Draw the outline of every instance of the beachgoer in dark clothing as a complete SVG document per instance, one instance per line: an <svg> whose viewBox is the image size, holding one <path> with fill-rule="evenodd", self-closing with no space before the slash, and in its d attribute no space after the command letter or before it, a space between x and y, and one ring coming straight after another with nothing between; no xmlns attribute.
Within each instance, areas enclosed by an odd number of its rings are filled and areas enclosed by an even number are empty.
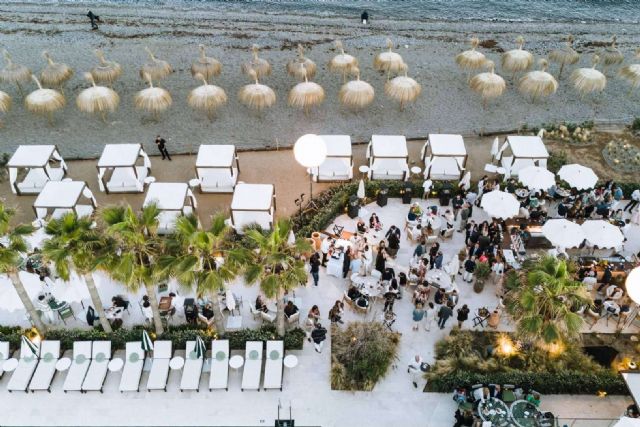
<svg viewBox="0 0 640 427"><path fill-rule="evenodd" d="M99 16L95 15L92 11L89 11L86 16L90 19L92 30L97 30L98 28L97 22L98 23L102 23Z"/></svg>
<svg viewBox="0 0 640 427"><path fill-rule="evenodd" d="M166 142L164 138L160 137L160 135L159 134L156 138L155 143L157 146L162 156L162 161L166 158L170 161L172 160L166 148Z"/></svg>

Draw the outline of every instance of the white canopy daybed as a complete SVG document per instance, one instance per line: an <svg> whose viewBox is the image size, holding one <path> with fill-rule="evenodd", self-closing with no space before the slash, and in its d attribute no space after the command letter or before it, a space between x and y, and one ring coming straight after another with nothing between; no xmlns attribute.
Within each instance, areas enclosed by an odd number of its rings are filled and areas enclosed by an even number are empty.
<svg viewBox="0 0 640 427"><path fill-rule="evenodd" d="M507 176L517 176L520 169L531 166L547 167L547 161L549 154L541 138L537 136L507 136L502 146L494 158L500 161L500 165L505 169Z"/></svg>
<svg viewBox="0 0 640 427"><path fill-rule="evenodd" d="M20 145L7 164L12 192L19 195L30 194L39 194L47 181L61 181L64 177L68 168L55 145Z"/></svg>
<svg viewBox="0 0 640 427"><path fill-rule="evenodd" d="M200 145L196 161L196 176L200 185L200 191L205 193L220 192L232 193L236 184L239 173L239 164L235 146L233 145Z"/></svg>
<svg viewBox="0 0 640 427"><path fill-rule="evenodd" d="M192 191L186 183L162 183L154 182L149 185L143 205L145 207L154 203L161 212L158 217L159 224L158 229L158 234L167 234L173 231L175 227L175 221L179 216L186 215L193 213L197 207L197 202Z"/></svg>
<svg viewBox="0 0 640 427"><path fill-rule="evenodd" d="M318 135L325 142L327 153L325 161L317 168L312 168L311 171L314 181L319 182L344 181L350 181L353 177L353 161L351 139L349 135Z"/></svg>
<svg viewBox="0 0 640 427"><path fill-rule="evenodd" d="M465 145L461 135L447 134L429 134L426 142L422 149L421 157L425 164L424 175L425 179L438 180L459 180L466 166L467 156Z"/></svg>
<svg viewBox="0 0 640 427"><path fill-rule="evenodd" d="M70 212L74 212L80 217L88 216L92 215L97 206L96 200L84 181L49 181L45 185L33 204L33 208L36 215L37 220L41 221L49 218L59 218Z"/></svg>
<svg viewBox="0 0 640 427"><path fill-rule="evenodd" d="M141 144L106 144L97 165L98 173L98 179L100 190L109 193L115 192L122 193L140 193L144 192L144 186L151 169L151 163ZM110 173L109 177L106 176Z"/></svg>
<svg viewBox="0 0 640 427"><path fill-rule="evenodd" d="M373 135L367 149L367 157L369 160L369 170L368 175L370 179L391 180L405 180L409 178L408 155L407 145L405 137L400 135Z"/></svg>
<svg viewBox="0 0 640 427"><path fill-rule="evenodd" d="M237 232L241 232L245 226L252 224L257 224L264 229L268 229L272 228L276 206L275 199L275 189L273 185L269 184L249 184L239 183L235 188L231 205L231 224Z"/></svg>

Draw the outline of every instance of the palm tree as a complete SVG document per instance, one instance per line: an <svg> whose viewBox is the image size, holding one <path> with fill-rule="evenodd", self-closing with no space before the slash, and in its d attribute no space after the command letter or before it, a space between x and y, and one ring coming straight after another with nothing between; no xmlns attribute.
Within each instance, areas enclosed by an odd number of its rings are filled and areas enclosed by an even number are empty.
<svg viewBox="0 0 640 427"><path fill-rule="evenodd" d="M505 302L508 310L515 320L517 332L522 338L533 341L541 340L546 344L577 339L583 322L582 316L574 312L576 308L591 304L591 299L584 285L580 282L573 280L573 275L565 261L548 256L536 261L534 261L520 272L512 274L507 278L506 286L509 290L505 297Z"/></svg>
<svg viewBox="0 0 640 427"><path fill-rule="evenodd" d="M91 273L97 269L103 259L101 255L107 246L99 231L92 224L92 219L88 217L79 217L74 213L68 213L59 219L51 219L46 226L45 231L50 237L44 242L43 251L44 258L54 264L57 273L65 282L70 280L71 270L83 276L93 304L99 317L100 323L105 332L112 332L111 326L105 315L104 308Z"/></svg>
<svg viewBox="0 0 640 427"><path fill-rule="evenodd" d="M190 289L195 285L197 295L207 294L212 301L216 330L220 334L224 333L225 327L224 320L219 301L219 292L225 290L225 283L233 280L238 274L242 265L243 253L234 242L231 234L233 230L225 222L224 214L214 214L211 226L205 230L200 229L198 218L194 215L183 216L177 219L174 233L169 236L166 243L165 254L158 261L161 276L165 278L175 277L180 284Z"/></svg>
<svg viewBox="0 0 640 427"><path fill-rule="evenodd" d="M6 237L8 243L0 243L0 274L4 274L8 275L34 326L41 332L45 332L47 329L31 300L28 295L24 286L19 277L18 271L22 256L27 250L27 245L24 238L34 232L34 227L26 224L20 224L13 227L10 224L12 218L15 214L14 210L6 207L0 202L0 236Z"/></svg>
<svg viewBox="0 0 640 427"><path fill-rule="evenodd" d="M162 334L164 330L158 306L155 283L156 275L156 263L162 252L163 241L159 237L157 233L159 210L156 205L146 205L138 215L130 206L107 206L102 212L102 220L106 226L106 235L113 239L116 249L110 252L105 262L105 268L113 279L120 281L130 290L137 291L141 285L145 287L152 311L155 330L158 335Z"/></svg>
<svg viewBox="0 0 640 427"><path fill-rule="evenodd" d="M291 227L289 220L280 220L274 226L272 231L265 233L256 229L247 229L245 237L248 248L246 252L246 264L244 274L245 279L248 284L259 282L262 292L269 298L276 297L277 309L277 331L280 336L284 336L285 329L284 306L284 298L285 292L292 291L302 283L307 283L307 273L305 269L305 262L301 254L311 251L311 246L307 241L299 238L292 244L287 243Z"/></svg>

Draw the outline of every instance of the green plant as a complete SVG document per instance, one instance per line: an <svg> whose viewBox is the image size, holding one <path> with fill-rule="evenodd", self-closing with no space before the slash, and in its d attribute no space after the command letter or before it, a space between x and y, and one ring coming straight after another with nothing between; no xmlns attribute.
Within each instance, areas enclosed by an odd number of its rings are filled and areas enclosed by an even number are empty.
<svg viewBox="0 0 640 427"><path fill-rule="evenodd" d="M475 278L475 282L473 288L476 293L480 293L484 288L485 283L491 272L491 268L487 262L479 262L476 264L476 268L474 272Z"/></svg>
<svg viewBox="0 0 640 427"><path fill-rule="evenodd" d="M558 151L554 151L549 152L549 157L547 161L547 167L550 172L557 173L561 167L567 164L567 156L566 152L562 150Z"/></svg>
<svg viewBox="0 0 640 427"><path fill-rule="evenodd" d="M0 182L2 182L6 179L7 175L7 165L10 159L10 157L8 153L2 153L0 156Z"/></svg>
<svg viewBox="0 0 640 427"><path fill-rule="evenodd" d="M631 130L634 131L640 131L640 117L635 117L631 125Z"/></svg>

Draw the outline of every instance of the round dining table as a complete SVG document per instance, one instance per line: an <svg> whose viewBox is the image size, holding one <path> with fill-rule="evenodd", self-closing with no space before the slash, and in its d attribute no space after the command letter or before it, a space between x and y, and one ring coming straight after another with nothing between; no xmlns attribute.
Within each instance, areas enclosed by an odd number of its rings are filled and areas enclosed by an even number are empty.
<svg viewBox="0 0 640 427"><path fill-rule="evenodd" d="M502 401L496 398L491 397L480 402L478 406L478 414L482 420L491 422L491 426L503 427L512 426L510 411L506 404Z"/></svg>
<svg viewBox="0 0 640 427"><path fill-rule="evenodd" d="M513 402L510 408L511 416L516 426L523 427L534 427L538 425L536 420L539 414L539 412L535 405L525 400L518 400Z"/></svg>
<svg viewBox="0 0 640 427"><path fill-rule="evenodd" d="M444 290L446 292L453 290L453 285L451 281L451 276L441 269L431 269L425 274L425 279L429 284Z"/></svg>

